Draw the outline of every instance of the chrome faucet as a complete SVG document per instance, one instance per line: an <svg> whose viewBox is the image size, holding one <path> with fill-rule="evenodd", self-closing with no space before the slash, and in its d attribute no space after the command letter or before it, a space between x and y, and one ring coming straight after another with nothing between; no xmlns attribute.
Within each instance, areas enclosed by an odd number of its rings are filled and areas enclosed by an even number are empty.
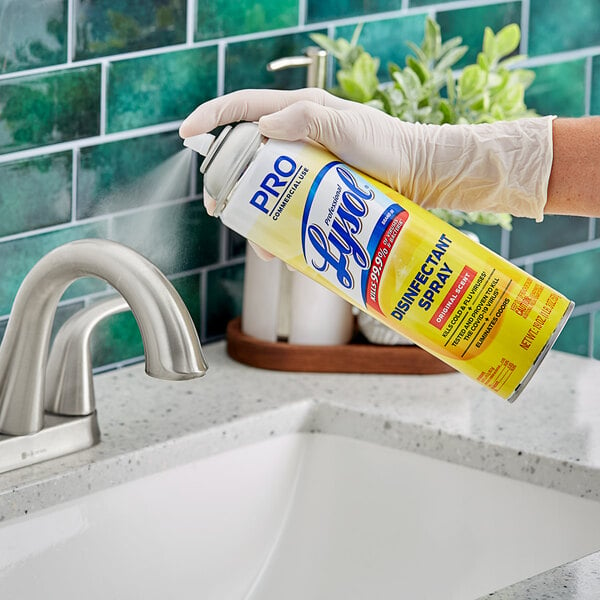
<svg viewBox="0 0 600 600"><path fill-rule="evenodd" d="M94 276L104 280L118 291L131 308L139 326L144 346L147 374L164 379L188 379L203 375L207 369L193 322L182 300L165 276L149 261L131 249L112 241L97 239L74 241L55 249L39 261L24 279L15 299L5 336L0 348L0 472L35 462L36 454L42 460L60 455L57 448L50 448L50 429L63 430L67 427L85 429L86 447L99 440L95 412L81 417L58 417L44 413L47 361L52 325L59 300L68 286L80 277ZM28 447L20 451L19 439ZM55 405L51 398L46 400L50 407ZM74 421L86 421L81 427ZM39 449L35 440L40 439Z"/></svg>

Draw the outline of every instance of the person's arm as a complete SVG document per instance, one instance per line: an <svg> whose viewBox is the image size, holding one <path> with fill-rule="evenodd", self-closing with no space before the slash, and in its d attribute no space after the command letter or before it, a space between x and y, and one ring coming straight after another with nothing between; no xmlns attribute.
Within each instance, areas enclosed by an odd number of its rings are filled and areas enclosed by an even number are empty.
<svg viewBox="0 0 600 600"><path fill-rule="evenodd" d="M558 118L553 123L553 160L549 181L545 214L563 214L600 217L600 117L589 117L587 118Z"/></svg>
<svg viewBox="0 0 600 600"><path fill-rule="evenodd" d="M506 212L539 220L547 213L600 216L600 201L594 191L600 190L600 119L558 119L539 117L487 124L431 125L404 122L372 107L340 99L322 90L312 88L292 91L260 90L242 90L210 101L197 108L182 124L179 132L184 138L211 130L220 125L244 120L258 121L260 131L267 137L286 140L311 139L323 145L342 160L387 184L424 207L489 212Z"/></svg>

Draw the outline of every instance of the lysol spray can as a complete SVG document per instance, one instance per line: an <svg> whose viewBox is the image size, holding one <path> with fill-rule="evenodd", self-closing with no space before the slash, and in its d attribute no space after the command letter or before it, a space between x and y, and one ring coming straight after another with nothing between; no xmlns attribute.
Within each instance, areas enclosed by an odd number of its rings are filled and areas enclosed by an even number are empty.
<svg viewBox="0 0 600 600"><path fill-rule="evenodd" d="M262 137L255 123L241 123L233 128L225 127L217 138L208 133L186 139L184 144L206 156L201 166L206 190L217 202L215 213L227 226L374 317L461 372L512 402L526 385L558 335L575 305L570 300L382 183L346 165L320 146L309 142L285 142Z"/></svg>

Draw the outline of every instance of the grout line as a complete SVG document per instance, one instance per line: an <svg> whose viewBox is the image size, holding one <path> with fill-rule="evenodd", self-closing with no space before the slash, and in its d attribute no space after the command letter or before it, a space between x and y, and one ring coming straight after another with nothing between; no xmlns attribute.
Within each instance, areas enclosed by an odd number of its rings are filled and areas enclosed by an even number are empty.
<svg viewBox="0 0 600 600"><path fill-rule="evenodd" d="M522 266L531 262L531 264L568 256L574 254L586 251L600 249L600 238L578 243L551 249L520 257L511 258L511 261L518 266Z"/></svg>
<svg viewBox="0 0 600 600"><path fill-rule="evenodd" d="M76 17L74 4L75 0L68 0L67 5L67 64L73 63L75 52L75 36L76 26L75 19Z"/></svg>
<svg viewBox="0 0 600 600"><path fill-rule="evenodd" d="M71 192L71 217L70 224L74 224L76 222L77 208L78 184L79 158L79 148L73 148L72 155L72 176L71 183L72 187Z"/></svg>
<svg viewBox="0 0 600 600"><path fill-rule="evenodd" d="M40 235L56 232L71 228L75 225L81 226L99 223L115 218L140 214L151 211L158 210L172 206L177 206L201 200L201 196L197 195L183 198L154 203L149 205L138 207L81 219L75 219L64 223L21 232L1 237L0 244Z"/></svg>
<svg viewBox="0 0 600 600"><path fill-rule="evenodd" d="M508 259L510 254L510 242L511 232L507 230L502 228L501 230L500 253L502 257Z"/></svg>
<svg viewBox="0 0 600 600"><path fill-rule="evenodd" d="M186 28L186 45L191 47L194 43L194 39L196 27L197 17L196 4L195 0L187 0Z"/></svg>
<svg viewBox="0 0 600 600"><path fill-rule="evenodd" d="M521 9L521 36L520 53L524 55L528 55L529 41L530 15L530 0L522 0Z"/></svg>
<svg viewBox="0 0 600 600"><path fill-rule="evenodd" d="M600 55L600 46L592 46L586 48L554 53L533 57L529 57L519 63L519 67L534 67L545 66L583 59Z"/></svg>
<svg viewBox="0 0 600 600"><path fill-rule="evenodd" d="M222 96L225 92L225 76L226 58L226 54L227 44L223 42L219 42L218 47L217 70L217 96Z"/></svg>
<svg viewBox="0 0 600 600"><path fill-rule="evenodd" d="M595 239L596 219L597 218L591 218L589 219L588 228L588 240L590 241Z"/></svg>
<svg viewBox="0 0 600 600"><path fill-rule="evenodd" d="M580 316L594 313L600 311L600 301L595 301L597 302L593 302L580 305L576 304L572 314L574 316Z"/></svg>
<svg viewBox="0 0 600 600"><path fill-rule="evenodd" d="M74 148L83 148L111 142L120 141L156 134L177 131L182 121L180 120L128 130L85 138L30 148L0 155L0 164L14 161L29 158L70 150Z"/></svg>
<svg viewBox="0 0 600 600"><path fill-rule="evenodd" d="M106 135L107 107L108 81L108 76L109 62L105 61L101 63L100 99L100 115L99 132L100 136Z"/></svg>
<svg viewBox="0 0 600 600"><path fill-rule="evenodd" d="M590 55L586 58L585 71L585 87L584 91L585 95L584 104L584 114L589 116L591 112L592 85L593 75L593 59Z"/></svg>
<svg viewBox="0 0 600 600"><path fill-rule="evenodd" d="M308 12L307 9L307 0L299 0L298 5L298 26L301 27L305 25Z"/></svg>

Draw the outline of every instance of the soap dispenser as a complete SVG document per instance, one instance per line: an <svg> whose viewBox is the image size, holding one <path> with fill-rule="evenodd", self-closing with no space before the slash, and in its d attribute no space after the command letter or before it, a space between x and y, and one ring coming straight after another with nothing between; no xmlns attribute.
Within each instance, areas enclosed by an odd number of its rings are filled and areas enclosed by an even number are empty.
<svg viewBox="0 0 600 600"><path fill-rule="evenodd" d="M244 334L265 341L285 341L290 344L307 345L333 345L349 343L354 331L354 317L351 305L337 295L297 271L290 271L283 262L276 258L264 262L247 244L241 329ZM306 49L304 55L277 59L267 64L267 70L274 71L297 67L307 67L307 87L326 87L327 52L319 48L310 46Z"/></svg>

